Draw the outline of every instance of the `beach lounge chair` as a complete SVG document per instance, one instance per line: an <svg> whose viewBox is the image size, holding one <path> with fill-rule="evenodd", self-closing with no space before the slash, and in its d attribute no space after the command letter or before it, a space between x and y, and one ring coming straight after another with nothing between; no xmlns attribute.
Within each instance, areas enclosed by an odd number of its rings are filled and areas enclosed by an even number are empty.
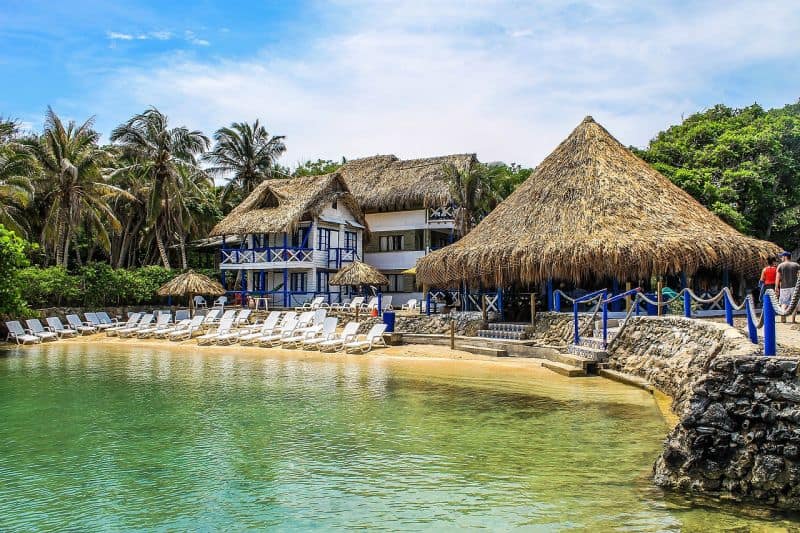
<svg viewBox="0 0 800 533"><path fill-rule="evenodd" d="M81 321L77 314L68 314L65 318L71 328L76 330L81 334L92 334L97 332L97 328Z"/></svg>
<svg viewBox="0 0 800 533"><path fill-rule="evenodd" d="M162 328L152 332L150 337L157 338L166 338L169 334L182 329L189 327L193 320L186 318Z"/></svg>
<svg viewBox="0 0 800 533"><path fill-rule="evenodd" d="M8 334L5 341L9 342L13 339L18 344L34 344L42 342L42 338L33 334L30 332L24 329L19 321L10 321L5 323L8 330Z"/></svg>
<svg viewBox="0 0 800 533"><path fill-rule="evenodd" d="M117 330L117 335L123 338L127 338L135 336L140 330L148 328L153 323L154 317L153 313L149 313L143 315L138 323L131 327L121 329Z"/></svg>
<svg viewBox="0 0 800 533"><path fill-rule="evenodd" d="M273 334L263 336L259 338L257 343L262 347L271 346L280 346L282 338L287 338L293 335L294 332L297 327L298 323L297 319L291 318L286 324Z"/></svg>
<svg viewBox="0 0 800 533"><path fill-rule="evenodd" d="M309 335L305 335L303 339L297 344L295 346L305 349L315 349L320 342L331 340L336 337L336 328L338 324L338 319L334 317L326 317L323 323L320 331L314 334Z"/></svg>
<svg viewBox="0 0 800 533"><path fill-rule="evenodd" d="M136 333L137 338L145 338L153 336L154 333L162 329L168 328L171 322L171 313L167 312L161 312L156 319L155 325L139 329Z"/></svg>
<svg viewBox="0 0 800 533"><path fill-rule="evenodd" d="M361 323L352 321L347 323L343 329L343 331L331 339L317 343L317 347L320 351L327 352L338 351L345 343L355 341L360 324Z"/></svg>
<svg viewBox="0 0 800 533"><path fill-rule="evenodd" d="M240 344L246 345L256 342L262 337L273 334L277 331L281 313L277 311L274 311L269 314L265 320L256 331L251 331L240 336L237 339Z"/></svg>
<svg viewBox="0 0 800 533"><path fill-rule="evenodd" d="M333 311L341 311L345 309L350 305L351 299L349 298L345 298L340 302L336 302L330 305L330 309Z"/></svg>
<svg viewBox="0 0 800 533"><path fill-rule="evenodd" d="M189 310L184 309L182 310L176 310L175 317L175 323L179 322L183 320L191 319L191 315Z"/></svg>
<svg viewBox="0 0 800 533"><path fill-rule="evenodd" d="M357 297L353 298L351 302L346 306L341 307L340 310L345 313L354 314L360 309L364 302L365 299L362 295Z"/></svg>
<svg viewBox="0 0 800 533"><path fill-rule="evenodd" d="M27 319L26 323L30 332L31 333L41 338L43 342L46 341L54 341L58 340L59 336L56 332L51 331L49 327L45 328L41 323L39 319Z"/></svg>
<svg viewBox="0 0 800 533"><path fill-rule="evenodd" d="M98 317L102 324L108 324L111 326L116 326L120 325L118 320L109 316L107 312L102 311L94 314Z"/></svg>
<svg viewBox="0 0 800 533"><path fill-rule="evenodd" d="M219 321L219 317L220 311L219 309L212 309L205 315L201 324L201 327L205 328L209 328Z"/></svg>
<svg viewBox="0 0 800 533"><path fill-rule="evenodd" d="M143 313L132 313L128 318L128 320L124 323L114 327L108 328L105 331L107 336L117 336L119 330L135 327L141 318Z"/></svg>
<svg viewBox="0 0 800 533"><path fill-rule="evenodd" d="M240 309L234 320L234 327L240 327L244 326L249 325L249 318L252 311L249 309Z"/></svg>
<svg viewBox="0 0 800 533"><path fill-rule="evenodd" d="M215 331L201 335L197 339L199 345L208 345L213 343L221 336L230 333L233 326L233 318L223 318Z"/></svg>
<svg viewBox="0 0 800 533"><path fill-rule="evenodd" d="M401 306L401 310L414 311L416 311L418 307L418 300L416 299L409 299L406 303Z"/></svg>
<svg viewBox="0 0 800 533"><path fill-rule="evenodd" d="M207 303L204 297L199 295L195 295L197 296L194 296L193 301L195 309L207 308Z"/></svg>
<svg viewBox="0 0 800 533"><path fill-rule="evenodd" d="M227 297L225 296L219 296L214 302L212 307L215 308L223 309L227 302Z"/></svg>
<svg viewBox="0 0 800 533"><path fill-rule="evenodd" d="M375 324L366 335L363 340L356 340L351 342L345 343L343 347L346 352L351 353L359 352L362 353L368 353L373 347L380 346L385 347L387 346L383 338L383 334L387 328L386 324Z"/></svg>
<svg viewBox="0 0 800 533"><path fill-rule="evenodd" d="M59 335L61 338L74 336L79 333L70 327L65 327L61 321L59 317L47 317L46 321L51 330Z"/></svg>
<svg viewBox="0 0 800 533"><path fill-rule="evenodd" d="M313 300L306 302L300 306L294 308L296 311L300 311L315 310L320 308L324 302L325 296L320 296L313 298Z"/></svg>
<svg viewBox="0 0 800 533"><path fill-rule="evenodd" d="M83 314L84 315L88 324L93 326L99 330L103 331L109 328L114 327L114 323L103 323L100 319L96 313L88 312Z"/></svg>
<svg viewBox="0 0 800 533"><path fill-rule="evenodd" d="M375 296L370 298L370 299L367 304L362 303L360 307L360 310L365 312L369 312L377 308L378 302L378 298Z"/></svg>
<svg viewBox="0 0 800 533"><path fill-rule="evenodd" d="M391 295L384 295L381 299L381 303L382 307L381 311L389 310L393 309L392 306L392 300L393 296Z"/></svg>
<svg viewBox="0 0 800 533"><path fill-rule="evenodd" d="M191 339L194 335L202 330L205 317L202 315L195 315L187 327L177 328L167 334L170 341L179 341L185 339Z"/></svg>
<svg viewBox="0 0 800 533"><path fill-rule="evenodd" d="M316 324L307 328L297 329L293 332L291 336L281 339L281 347L294 348L298 347L306 340L316 338L322 334L324 330L326 321L330 319L331 323L329 325L331 331L335 331L337 319L334 318L326 319L320 324Z"/></svg>

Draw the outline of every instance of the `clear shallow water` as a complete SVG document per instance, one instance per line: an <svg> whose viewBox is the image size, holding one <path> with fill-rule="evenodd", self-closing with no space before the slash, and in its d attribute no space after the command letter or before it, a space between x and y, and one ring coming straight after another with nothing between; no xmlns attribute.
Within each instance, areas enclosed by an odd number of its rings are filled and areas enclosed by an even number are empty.
<svg viewBox="0 0 800 533"><path fill-rule="evenodd" d="M441 529L474 528L541 530L571 529L648 531L747 528L762 530L789 524L772 519L738 518L727 508L695 508L666 497L651 486L647 476L667 428L650 396L643 392L600 379L569 380L550 374L511 373L488 366L421 361L409 362L376 358L311 360L204 351L200 353L64 345L10 351L0 357L0 530L62 529L93 530L165 529L340 529L356 527L375 529Z"/></svg>

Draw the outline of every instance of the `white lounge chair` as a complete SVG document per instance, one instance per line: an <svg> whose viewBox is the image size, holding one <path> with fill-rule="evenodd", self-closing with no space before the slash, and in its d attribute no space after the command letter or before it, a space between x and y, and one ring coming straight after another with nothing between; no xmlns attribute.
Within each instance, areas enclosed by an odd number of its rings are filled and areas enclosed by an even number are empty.
<svg viewBox="0 0 800 533"><path fill-rule="evenodd" d="M131 327L117 330L117 336L124 338L128 338L136 335L140 330L148 328L152 324L154 319L154 314L148 313L143 315L138 323Z"/></svg>
<svg viewBox="0 0 800 533"><path fill-rule="evenodd" d="M366 335L363 340L356 340L351 342L345 343L343 347L346 352L351 353L359 352L362 353L367 353L374 347L378 346L385 347L387 346L383 338L383 334L387 328L386 324L375 324Z"/></svg>
<svg viewBox="0 0 800 533"><path fill-rule="evenodd" d="M369 312L377 308L378 303L378 299L375 295L375 297L371 297L367 304L362 303L360 307L360 310L365 312Z"/></svg>
<svg viewBox="0 0 800 533"><path fill-rule="evenodd" d="M319 343L334 339L336 336L336 328L338 324L338 319L334 317L326 317L323 323L321 331L311 336L307 335L303 338L299 346L303 349L314 349L318 347Z"/></svg>
<svg viewBox="0 0 800 533"><path fill-rule="evenodd" d="M76 314L69 314L65 317L70 327L79 332L81 335L86 334L92 334L97 332L97 328L88 324L84 323Z"/></svg>
<svg viewBox="0 0 800 533"><path fill-rule="evenodd" d="M340 307L340 311L346 313L355 314L357 310L360 310L364 303L365 298L363 296L354 297L348 305Z"/></svg>
<svg viewBox="0 0 800 533"><path fill-rule="evenodd" d="M393 309L392 306L392 300L393 296L391 295L383 295L381 299L381 303L382 307L381 311L384 311Z"/></svg>
<svg viewBox="0 0 800 533"><path fill-rule="evenodd" d="M151 333L152 338L167 338L171 333L187 328L192 324L192 320L187 318L188 319L183 319L164 328L159 329Z"/></svg>
<svg viewBox="0 0 800 533"><path fill-rule="evenodd" d="M306 302L300 306L295 307L295 311L300 311L315 310L320 308L324 302L325 296L319 296L314 298L312 301Z"/></svg>
<svg viewBox="0 0 800 533"><path fill-rule="evenodd" d="M267 347L280 346L282 339L292 336L297 327L298 323L297 319L292 318L278 331L270 335L263 336L258 339L258 344L263 347Z"/></svg>
<svg viewBox="0 0 800 533"><path fill-rule="evenodd" d="M208 312L204 317L200 326L204 328L209 328L219 321L219 317L220 311L219 309L213 309L208 311Z"/></svg>
<svg viewBox="0 0 800 533"><path fill-rule="evenodd" d="M171 322L171 313L167 312L161 312L156 319L155 325L139 329L136 333L137 338L147 338L153 336L157 331L168 328Z"/></svg>
<svg viewBox="0 0 800 533"><path fill-rule="evenodd" d="M167 334L170 341L179 341L185 339L191 339L194 335L202 330L203 325L205 318L203 315L195 315L187 327L177 328Z"/></svg>
<svg viewBox="0 0 800 533"><path fill-rule="evenodd" d="M107 336L116 336L120 330L135 327L141 318L143 313L132 313L128 318L126 322L118 326L112 327L105 330Z"/></svg>
<svg viewBox="0 0 800 533"><path fill-rule="evenodd" d="M193 299L194 306L196 309L207 308L207 303L204 297L199 295L195 295Z"/></svg>
<svg viewBox="0 0 800 533"><path fill-rule="evenodd" d="M107 312L103 311L95 313L98 318L102 324L106 324L110 327L121 325L118 320L109 316Z"/></svg>
<svg viewBox="0 0 800 533"><path fill-rule="evenodd" d="M99 330L103 331L109 328L114 327L114 323L103 323L100 319L96 313L88 312L83 314L84 315L88 324L93 326Z"/></svg>
<svg viewBox="0 0 800 533"><path fill-rule="evenodd" d="M323 326L321 323L320 325L316 325L305 328L297 329L293 332L291 336L283 338L280 341L283 348L291 348L298 347L304 340L313 338L319 335L323 330Z"/></svg>
<svg viewBox="0 0 800 533"><path fill-rule="evenodd" d="M227 297L225 296L219 296L214 302L212 307L215 308L224 309L225 306L227 302Z"/></svg>
<svg viewBox="0 0 800 533"><path fill-rule="evenodd" d="M183 320L190 319L191 319L191 315L189 310L185 309L179 309L181 310L176 310L175 317L175 322L177 323Z"/></svg>
<svg viewBox="0 0 800 533"><path fill-rule="evenodd" d="M34 344L39 343L42 341L41 337L32 334L24 329L19 321L10 321L5 323L8 330L8 334L5 341L9 342L13 339L18 344Z"/></svg>
<svg viewBox="0 0 800 533"><path fill-rule="evenodd" d="M233 326L233 318L225 318L221 320L219 325L215 331L201 335L197 338L199 345L208 345L213 343L217 338L230 332Z"/></svg>
<svg viewBox="0 0 800 533"><path fill-rule="evenodd" d="M234 327L241 327L249 324L249 318L252 312L250 309L240 309L234 320Z"/></svg>
<svg viewBox="0 0 800 533"><path fill-rule="evenodd" d="M401 306L401 310L412 311L416 311L418 308L418 300L416 299L409 299L406 303Z"/></svg>
<svg viewBox="0 0 800 533"><path fill-rule="evenodd" d="M58 340L59 336L56 332L51 331L49 327L45 328L41 323L39 319L27 319L26 323L30 332L31 333L41 338L43 342L55 341Z"/></svg>
<svg viewBox="0 0 800 533"><path fill-rule="evenodd" d="M343 329L343 331L331 339L319 342L316 347L323 352L338 351L345 343L354 341L356 339L360 323L352 321L347 323Z"/></svg>
<svg viewBox="0 0 800 533"><path fill-rule="evenodd" d="M350 305L351 299L349 298L345 298L340 302L336 302L330 305L330 309L333 311L341 311L345 309Z"/></svg>
<svg viewBox="0 0 800 533"><path fill-rule="evenodd" d="M47 317L46 321L51 330L58 334L62 338L67 337L71 337L78 334L78 331L69 327L65 327L61 321L59 317Z"/></svg>
<svg viewBox="0 0 800 533"><path fill-rule="evenodd" d="M241 344L245 345L257 342L262 337L275 333L279 322L281 313L277 311L274 311L269 314L265 320L256 331L251 331L238 337L237 341Z"/></svg>

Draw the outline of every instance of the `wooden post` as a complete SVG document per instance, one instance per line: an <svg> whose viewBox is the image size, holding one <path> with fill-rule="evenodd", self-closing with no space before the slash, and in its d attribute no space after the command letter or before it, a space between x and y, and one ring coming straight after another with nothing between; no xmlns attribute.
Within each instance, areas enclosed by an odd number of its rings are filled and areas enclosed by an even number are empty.
<svg viewBox="0 0 800 533"><path fill-rule="evenodd" d="M660 276L659 276L657 284L657 316L662 316L662 296L663 282Z"/></svg>
<svg viewBox="0 0 800 533"><path fill-rule="evenodd" d="M455 320L451 318L450 327L450 349L453 350L455 349Z"/></svg>
<svg viewBox="0 0 800 533"><path fill-rule="evenodd" d="M630 311L632 303L631 302L631 296L629 295L625 297L625 309L626 313ZM628 292L632 289L632 283L628 281L625 285L625 291Z"/></svg>
<svg viewBox="0 0 800 533"><path fill-rule="evenodd" d="M531 319L531 324L535 326L536 318L536 293L532 292L530 296Z"/></svg>
<svg viewBox="0 0 800 533"><path fill-rule="evenodd" d="M481 305L482 319L484 323L488 322L488 317L486 305L486 297L485 295L481 295Z"/></svg>

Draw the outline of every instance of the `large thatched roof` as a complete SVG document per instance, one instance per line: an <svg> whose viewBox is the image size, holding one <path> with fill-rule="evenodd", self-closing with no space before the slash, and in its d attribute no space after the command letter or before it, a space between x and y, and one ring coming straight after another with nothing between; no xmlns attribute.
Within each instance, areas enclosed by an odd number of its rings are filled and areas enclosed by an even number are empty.
<svg viewBox="0 0 800 533"><path fill-rule="evenodd" d="M422 159L402 160L393 155L381 155L353 160L346 163L339 170L362 209L366 212L401 210L444 206L452 201L449 184L442 167L447 164L455 165L459 170L464 170L477 162L475 154L456 154Z"/></svg>
<svg viewBox="0 0 800 533"><path fill-rule="evenodd" d="M347 207L360 224L367 227L362 211L339 173L335 172L327 175L268 180L261 183L247 198L212 229L209 236L234 235L244 235L254 233L272 233L293 232L301 221L310 219L335 200Z"/></svg>
<svg viewBox="0 0 800 533"><path fill-rule="evenodd" d="M225 290L221 284L203 275L190 270L179 275L160 287L156 293L160 296L208 295L211 296L225 295Z"/></svg>
<svg viewBox="0 0 800 533"><path fill-rule="evenodd" d="M342 286L353 285L385 285L389 284L388 278L373 267L365 263L359 261L355 261L343 267L329 280L329 284Z"/></svg>
<svg viewBox="0 0 800 533"><path fill-rule="evenodd" d="M551 278L578 282L592 278L615 277L621 280L637 280L656 275L684 272L692 274L702 267L721 267L747 273L780 250L774 244L747 237L737 232L621 144L591 117L587 117L536 169L534 173L462 240L422 258L417 265L417 282L433 285L479 280L488 285L505 285L515 282L539 282Z"/></svg>

